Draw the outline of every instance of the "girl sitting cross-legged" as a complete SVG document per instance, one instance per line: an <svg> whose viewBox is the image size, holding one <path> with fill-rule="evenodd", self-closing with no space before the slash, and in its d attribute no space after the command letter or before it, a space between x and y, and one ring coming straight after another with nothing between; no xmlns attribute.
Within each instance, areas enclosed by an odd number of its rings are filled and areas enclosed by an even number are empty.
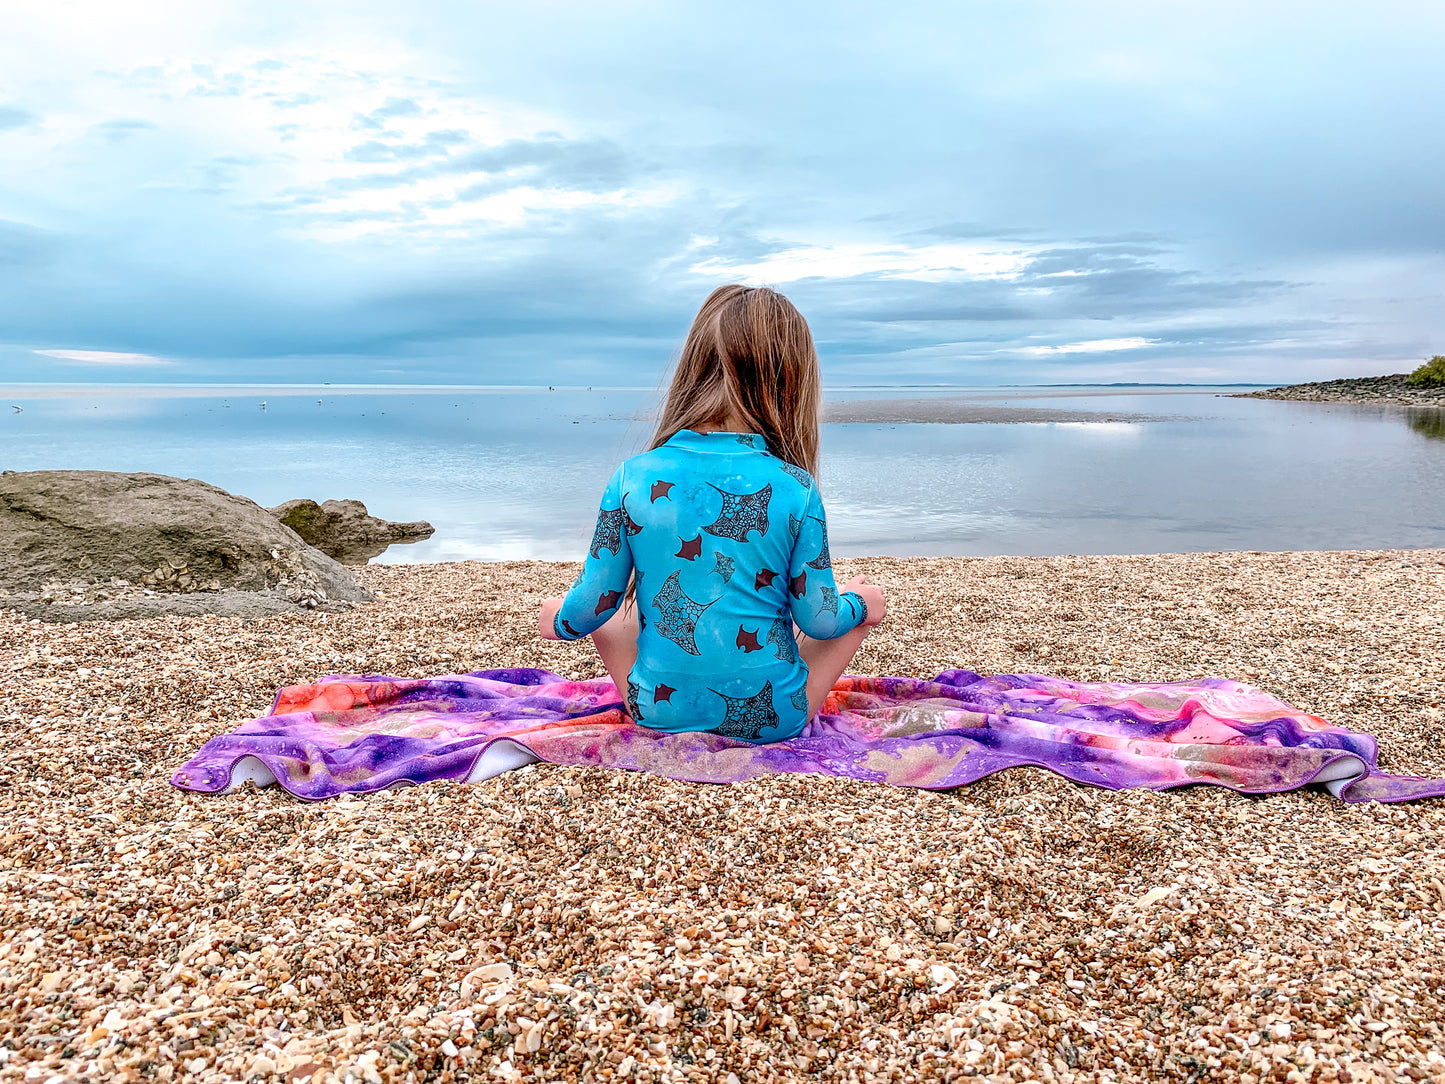
<svg viewBox="0 0 1445 1084"><path fill-rule="evenodd" d="M650 450L624 461L607 484L585 565L565 598L544 601L538 627L545 638L571 640L589 635L636 724L667 731L709 731L751 741L777 741L797 736L817 711L867 635L886 616L883 592L859 575L838 590L832 572L823 504L814 477L819 437L820 382L814 345L807 323L787 299L770 289L719 287L704 301L683 347Z"/></svg>

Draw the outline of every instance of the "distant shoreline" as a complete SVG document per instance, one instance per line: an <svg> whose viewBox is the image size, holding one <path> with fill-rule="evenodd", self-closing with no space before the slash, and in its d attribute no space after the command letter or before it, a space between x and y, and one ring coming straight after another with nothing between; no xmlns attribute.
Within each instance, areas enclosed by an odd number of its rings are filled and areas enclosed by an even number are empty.
<svg viewBox="0 0 1445 1084"><path fill-rule="evenodd" d="M1351 378L1270 388L1259 391L1238 393L1231 397L1316 402L1445 408L1445 386L1410 385L1405 383L1407 374L1400 373L1377 377Z"/></svg>
<svg viewBox="0 0 1445 1084"><path fill-rule="evenodd" d="M645 385L420 384L329 383L323 382L278 383L110 382L18 382L0 383L0 398L21 399L69 398L74 396L212 398L238 397L266 393L276 396L411 394L531 394L591 392L602 393L640 393L661 396L661 387ZM933 395L960 395L1014 398L1019 397L1139 394L1268 387L1264 384L1239 382L1220 384L1153 383L972 385L968 384L865 384L824 386L824 396L858 394L874 391L905 391Z"/></svg>
<svg viewBox="0 0 1445 1084"><path fill-rule="evenodd" d="M824 424L928 424L1127 423L1175 420L1165 415L993 405L965 399L916 399L837 401L825 404L822 419Z"/></svg>

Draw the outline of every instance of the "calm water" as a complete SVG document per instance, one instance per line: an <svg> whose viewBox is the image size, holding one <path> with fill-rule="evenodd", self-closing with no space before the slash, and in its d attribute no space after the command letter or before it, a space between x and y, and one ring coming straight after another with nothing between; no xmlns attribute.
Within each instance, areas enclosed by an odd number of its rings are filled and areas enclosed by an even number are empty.
<svg viewBox="0 0 1445 1084"><path fill-rule="evenodd" d="M822 477L834 549L839 554L951 555L1170 552L1176 551L1445 547L1445 416L1438 412L1231 399L1216 389L1000 389L948 390L986 403L1149 415L1160 420L1031 424L826 424ZM74 468L156 472L203 479L269 506L293 497L361 499L373 513L391 519L427 519L438 529L430 541L392 548L381 560L402 562L478 558L576 559L585 551L600 491L618 460L644 446L650 426L635 419L655 403L654 391L235 389L0 389L0 467L16 470ZM830 391L830 398L920 397L927 391Z"/></svg>

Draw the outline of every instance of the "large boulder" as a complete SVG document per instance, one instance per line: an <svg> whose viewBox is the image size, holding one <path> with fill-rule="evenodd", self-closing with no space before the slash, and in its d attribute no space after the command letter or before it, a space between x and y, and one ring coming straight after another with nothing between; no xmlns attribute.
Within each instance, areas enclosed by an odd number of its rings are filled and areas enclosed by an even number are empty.
<svg viewBox="0 0 1445 1084"><path fill-rule="evenodd" d="M373 599L350 570L312 547L256 503L203 482L154 474L64 470L0 473L0 597L0 604L51 620L203 613L257 614L303 609L345 609L349 603Z"/></svg>
<svg viewBox="0 0 1445 1084"><path fill-rule="evenodd" d="M307 543L345 565L363 565L395 543L417 541L430 537L434 531L432 525L424 521L394 522L371 516L362 502L355 500L327 500L321 504L309 499L292 499L268 510L282 523L293 530Z"/></svg>

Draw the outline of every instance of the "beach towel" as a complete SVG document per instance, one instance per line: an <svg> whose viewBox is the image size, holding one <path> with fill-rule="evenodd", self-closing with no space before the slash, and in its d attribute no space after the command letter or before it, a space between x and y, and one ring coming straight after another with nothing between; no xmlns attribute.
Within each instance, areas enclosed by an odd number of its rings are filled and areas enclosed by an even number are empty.
<svg viewBox="0 0 1445 1084"><path fill-rule="evenodd" d="M1257 688L1223 678L1166 683L1081 683L1035 674L982 675L954 668L930 680L905 677L843 677L799 738L759 745L713 733L652 731L629 721L611 680L570 681L542 669L518 668L419 679L342 675L280 690L269 714L210 740L171 779L178 788L214 794L242 785L278 783L296 797L311 800L439 780L476 782L534 761L646 771L673 779L725 784L783 772L815 773L906 787L945 789L967 785L1003 769L1035 765L1079 783L1114 789L1212 784L1247 793L1271 793L1319 784L1346 802L1401 801L1445 794L1445 781L1382 773L1376 769L1377 741L1301 711Z"/></svg>

